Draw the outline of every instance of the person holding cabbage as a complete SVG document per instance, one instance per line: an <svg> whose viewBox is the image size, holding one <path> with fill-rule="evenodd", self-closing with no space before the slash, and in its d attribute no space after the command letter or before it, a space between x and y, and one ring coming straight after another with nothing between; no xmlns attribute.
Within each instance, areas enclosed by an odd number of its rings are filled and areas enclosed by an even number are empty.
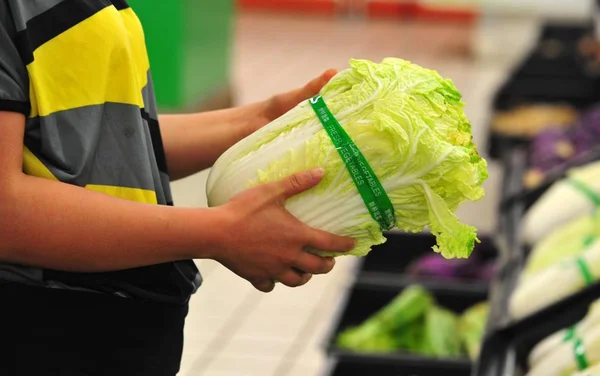
<svg viewBox="0 0 600 376"><path fill-rule="evenodd" d="M313 274L326 274L335 266L333 257L345 254L362 256L384 241L383 232L394 227L415 233L426 228L438 239L434 250L446 257L468 257L477 239L475 228L460 222L453 213L461 202L482 198L487 162L477 154L459 91L451 81L405 60L389 58L379 64L364 60L351 60L349 68L339 73L330 69L301 88L250 105L206 113L158 116L142 26L125 0L44 1L0 0L0 305L0 375L176 375L181 360L184 324L190 298L202 281L193 259L215 259L262 292L270 292L278 282L291 287L305 285ZM209 208L195 209L173 207L169 183L213 166L207 185Z"/></svg>
<svg viewBox="0 0 600 376"><path fill-rule="evenodd" d="M276 281L291 287L306 284L313 274L329 273L335 261L305 251L306 246L342 253L353 248L355 240L313 229L297 220L284 207L285 199L317 185L324 173L317 168L248 190L215 209L185 209L172 206L169 182L210 167L221 153L241 139L320 91L336 72L327 71L303 87L254 104L226 110L188 115L157 116L150 72L141 26L132 9L123 1L42 1L0 0L0 263L0 332L2 336L0 367L1 375L175 375L179 369L183 343L183 327L190 297L202 282L192 259L209 258L218 261L265 293L272 290Z"/></svg>

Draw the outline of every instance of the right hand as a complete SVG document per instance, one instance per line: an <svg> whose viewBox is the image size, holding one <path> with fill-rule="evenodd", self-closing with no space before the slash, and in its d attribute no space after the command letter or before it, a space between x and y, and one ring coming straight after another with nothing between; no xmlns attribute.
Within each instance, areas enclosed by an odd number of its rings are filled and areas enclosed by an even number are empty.
<svg viewBox="0 0 600 376"><path fill-rule="evenodd" d="M307 283L313 274L324 274L331 271L335 263L333 258L321 257L310 253L304 250L308 247L325 251L340 252L349 251L355 247L354 239L335 235L308 227L284 208L285 200L317 185L323 177L323 169L315 169L293 175L282 181L261 185L245 191L231 199L228 203L218 208L225 217L228 224L224 230L222 247L217 250L215 259L241 277L247 280L257 289L264 292L273 291L275 280L293 288Z"/></svg>

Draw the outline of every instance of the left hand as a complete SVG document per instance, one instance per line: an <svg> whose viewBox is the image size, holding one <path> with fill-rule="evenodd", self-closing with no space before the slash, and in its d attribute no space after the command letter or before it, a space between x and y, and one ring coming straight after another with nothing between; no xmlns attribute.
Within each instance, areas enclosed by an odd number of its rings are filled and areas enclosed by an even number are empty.
<svg viewBox="0 0 600 376"><path fill-rule="evenodd" d="M263 103L262 110L251 120L250 127L250 131L253 132L281 116L293 108L301 102L310 98L318 94L323 87L337 74L337 70L333 69L328 69L319 76L315 78L302 87L291 91L274 96Z"/></svg>

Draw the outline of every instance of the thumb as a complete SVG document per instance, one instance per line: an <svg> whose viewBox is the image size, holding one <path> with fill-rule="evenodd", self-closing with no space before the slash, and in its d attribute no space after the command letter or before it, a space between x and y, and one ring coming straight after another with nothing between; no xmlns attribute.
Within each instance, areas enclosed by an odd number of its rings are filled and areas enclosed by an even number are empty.
<svg viewBox="0 0 600 376"><path fill-rule="evenodd" d="M294 174L276 184L278 184L279 192L282 198L286 199L303 192L317 185L321 180L324 175L324 170L321 168L315 168L310 170Z"/></svg>
<svg viewBox="0 0 600 376"><path fill-rule="evenodd" d="M319 76L315 78L309 82L303 87L295 92L295 99L298 103L302 101L312 97L320 92L323 87L337 74L337 70L333 69L328 69Z"/></svg>

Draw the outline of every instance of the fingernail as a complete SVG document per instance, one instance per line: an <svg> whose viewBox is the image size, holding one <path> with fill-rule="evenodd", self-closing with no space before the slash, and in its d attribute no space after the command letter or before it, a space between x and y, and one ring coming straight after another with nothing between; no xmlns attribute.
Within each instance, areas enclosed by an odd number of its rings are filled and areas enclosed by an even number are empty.
<svg viewBox="0 0 600 376"><path fill-rule="evenodd" d="M313 179L319 179L323 177L325 172L324 169L319 167L320 168L315 168L311 170L311 174Z"/></svg>

